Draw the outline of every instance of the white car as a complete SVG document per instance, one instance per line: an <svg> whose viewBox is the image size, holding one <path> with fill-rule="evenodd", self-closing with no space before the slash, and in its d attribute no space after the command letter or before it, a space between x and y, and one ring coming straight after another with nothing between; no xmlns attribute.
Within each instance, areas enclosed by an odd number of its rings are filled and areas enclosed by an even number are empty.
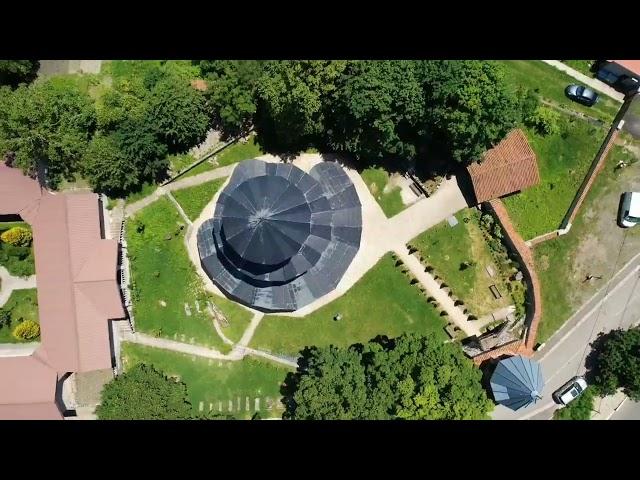
<svg viewBox="0 0 640 480"><path fill-rule="evenodd" d="M587 389L587 384L584 378L580 376L576 376L566 383L552 394L552 398L558 403L562 405L566 405L582 394Z"/></svg>
<svg viewBox="0 0 640 480"><path fill-rule="evenodd" d="M625 192L621 198L619 221L620 225L624 227L632 227L640 222L640 192Z"/></svg>

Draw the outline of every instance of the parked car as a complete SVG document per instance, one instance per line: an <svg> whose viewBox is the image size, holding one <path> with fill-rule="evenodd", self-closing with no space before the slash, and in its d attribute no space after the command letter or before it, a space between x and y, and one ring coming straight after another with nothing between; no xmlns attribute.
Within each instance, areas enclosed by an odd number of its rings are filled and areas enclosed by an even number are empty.
<svg viewBox="0 0 640 480"><path fill-rule="evenodd" d="M640 222L640 192L626 192L621 196L621 200L618 220L621 227L632 227Z"/></svg>
<svg viewBox="0 0 640 480"><path fill-rule="evenodd" d="M580 376L575 376L552 394L552 397L555 402L562 405L566 405L581 395L587 389L587 384L584 378Z"/></svg>
<svg viewBox="0 0 640 480"><path fill-rule="evenodd" d="M587 106L591 106L595 104L599 99L599 95L593 90L587 87L580 85L572 84L567 86L565 90L565 94L572 100L583 104Z"/></svg>

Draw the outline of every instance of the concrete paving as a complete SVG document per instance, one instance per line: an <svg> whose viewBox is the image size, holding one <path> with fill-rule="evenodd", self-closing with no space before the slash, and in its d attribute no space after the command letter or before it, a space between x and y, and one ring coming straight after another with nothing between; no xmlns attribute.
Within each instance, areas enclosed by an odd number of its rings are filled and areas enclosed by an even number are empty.
<svg viewBox="0 0 640 480"><path fill-rule="evenodd" d="M579 82L592 88L600 92L621 103L624 101L624 95L598 79L588 77L580 72L557 60L541 60L545 63L565 73L579 81Z"/></svg>
<svg viewBox="0 0 640 480"><path fill-rule="evenodd" d="M630 401L632 400L626 400L613 414L609 419L612 420L640 420L640 402Z"/></svg>
<svg viewBox="0 0 640 480"><path fill-rule="evenodd" d="M565 324L533 357L541 364L545 385L543 393L543 399L536 404L516 412L501 406L497 406L492 416L495 419L551 419L554 411L558 407L550 397L553 392L574 376L585 374L585 359L590 350L589 345L600 332L606 332L619 327L625 329L638 323L640 319L640 254L638 254L618 272L611 281L608 291L605 286L574 314Z"/></svg>
<svg viewBox="0 0 640 480"><path fill-rule="evenodd" d="M8 300L14 290L27 289L36 288L36 276L34 275L26 278L13 276L7 271L5 267L0 266L0 279L1 283L0 288L0 307L2 307Z"/></svg>

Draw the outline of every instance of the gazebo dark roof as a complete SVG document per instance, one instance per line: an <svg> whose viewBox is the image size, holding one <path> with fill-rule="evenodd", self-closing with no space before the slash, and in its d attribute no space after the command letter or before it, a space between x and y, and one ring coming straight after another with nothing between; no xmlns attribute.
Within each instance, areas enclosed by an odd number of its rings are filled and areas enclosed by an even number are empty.
<svg viewBox="0 0 640 480"><path fill-rule="evenodd" d="M540 365L537 362L525 357L518 355L500 361L492 375L490 382L494 397L497 402L515 410L525 407L541 398L541 393L544 386L544 382Z"/></svg>
<svg viewBox="0 0 640 480"><path fill-rule="evenodd" d="M204 222L198 232L198 247L203 268L216 284L231 297L247 305L266 311L290 311L298 309L331 291L338 283L359 248L362 222L361 207L355 188L341 166L333 161L316 165L309 174L290 164L246 160L236 167L227 187L220 193L213 218Z"/></svg>

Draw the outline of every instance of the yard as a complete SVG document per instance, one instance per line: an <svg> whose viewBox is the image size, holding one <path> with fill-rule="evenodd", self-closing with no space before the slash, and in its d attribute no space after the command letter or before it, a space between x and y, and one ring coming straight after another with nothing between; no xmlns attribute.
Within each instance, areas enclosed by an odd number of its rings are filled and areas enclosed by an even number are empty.
<svg viewBox="0 0 640 480"><path fill-rule="evenodd" d="M230 324L237 322L247 326L252 314L226 299L214 298L204 290L203 284L188 256L184 241L184 226L177 210L167 198L161 198L139 212L127 222L128 255L131 261L135 323L140 331L167 338L212 347L224 352L229 350L216 333L206 307L207 300L214 302L227 317Z"/></svg>
<svg viewBox="0 0 640 480"><path fill-rule="evenodd" d="M125 369L142 362L152 364L158 369L170 376L176 376L187 385L188 395L195 412L199 412L202 401L203 411L211 411L240 418L251 418L256 412L256 405L262 418L281 417L284 408L279 401L281 385L289 371L287 368L267 361L248 358L238 361L217 361L125 342L122 347ZM272 408L268 410L268 402L272 402ZM259 406L255 400L259 398Z"/></svg>
<svg viewBox="0 0 640 480"><path fill-rule="evenodd" d="M568 234L537 245L534 250L536 266L542 289L543 314L538 333L538 341L543 342L550 338L580 306L604 284L599 282L583 282L588 274L601 275L606 279L633 257L640 249L640 229L623 229L617 226L616 219L621 192L640 190L640 161L615 172L615 165L620 160L631 161L631 155L619 146L615 146L607 159L605 167L597 178ZM624 248L620 250L625 232L626 236Z"/></svg>
<svg viewBox="0 0 640 480"><path fill-rule="evenodd" d="M539 60L503 60L497 62L505 66L506 73L506 80L516 88L521 87L534 90L541 97L571 109L599 119L607 123L611 122L622 104L602 94L597 104L591 107L584 106L568 99L565 95L564 90L570 84L579 83L576 79Z"/></svg>
<svg viewBox="0 0 640 480"><path fill-rule="evenodd" d="M464 301L470 312L475 316L480 317L512 303L506 284L492 258L491 253L479 225L480 212L473 208L461 211L456 216L459 223L452 228L446 220L426 231L411 241L410 245L418 249L417 254L424 258L423 264L434 267L434 273L440 277L449 285L456 296ZM502 298L496 300L489 289L494 283L502 294ZM486 269L490 265L495 273L495 277L490 277Z"/></svg>
<svg viewBox="0 0 640 480"><path fill-rule="evenodd" d="M5 304L0 309L1 310L8 311L11 319L10 325L0 326L0 343L25 343L25 341L17 339L12 335L13 329L23 321L30 320L38 322L38 309L36 289L26 289L22 290L14 290Z"/></svg>
<svg viewBox="0 0 640 480"><path fill-rule="evenodd" d="M591 67L596 60L562 60L563 63L572 68L589 77L594 77L594 73L591 71Z"/></svg>
<svg viewBox="0 0 640 480"><path fill-rule="evenodd" d="M27 277L35 274L35 268L33 246L25 247L13 246L3 242L0 239L0 265L6 268L9 273L14 276ZM16 226L22 227L31 230L29 224L22 222L2 222L0 225L0 234L7 230Z"/></svg>
<svg viewBox="0 0 640 480"><path fill-rule="evenodd" d="M444 331L445 322L415 286L409 284L409 278L396 267L390 254L387 254L347 292L337 299L303 318L266 315L258 327L251 342L252 347L286 355L295 355L306 346L325 346L331 344L338 346L346 346L360 342L365 342L379 335L394 337L406 332L426 333L432 331L444 341L447 337ZM336 321L333 317L339 313L342 318Z"/></svg>
<svg viewBox="0 0 640 480"><path fill-rule="evenodd" d="M399 186L392 187L388 185L390 177L387 171L380 167L371 167L361 171L361 176L370 191L388 218L393 216L402 211L405 207L401 197L401 190Z"/></svg>
<svg viewBox="0 0 640 480"><path fill-rule="evenodd" d="M172 194L176 200L180 205L189 219L193 221L197 219L206 205L211 201L213 197L227 179L221 178L195 186L173 191Z"/></svg>
<svg viewBox="0 0 640 480"><path fill-rule="evenodd" d="M561 115L560 133L546 136L541 135L529 129L525 129L530 145L536 154L541 182L537 185L504 199L505 204L514 224L525 241L558 228L606 135L606 129L589 124L586 120Z"/></svg>

